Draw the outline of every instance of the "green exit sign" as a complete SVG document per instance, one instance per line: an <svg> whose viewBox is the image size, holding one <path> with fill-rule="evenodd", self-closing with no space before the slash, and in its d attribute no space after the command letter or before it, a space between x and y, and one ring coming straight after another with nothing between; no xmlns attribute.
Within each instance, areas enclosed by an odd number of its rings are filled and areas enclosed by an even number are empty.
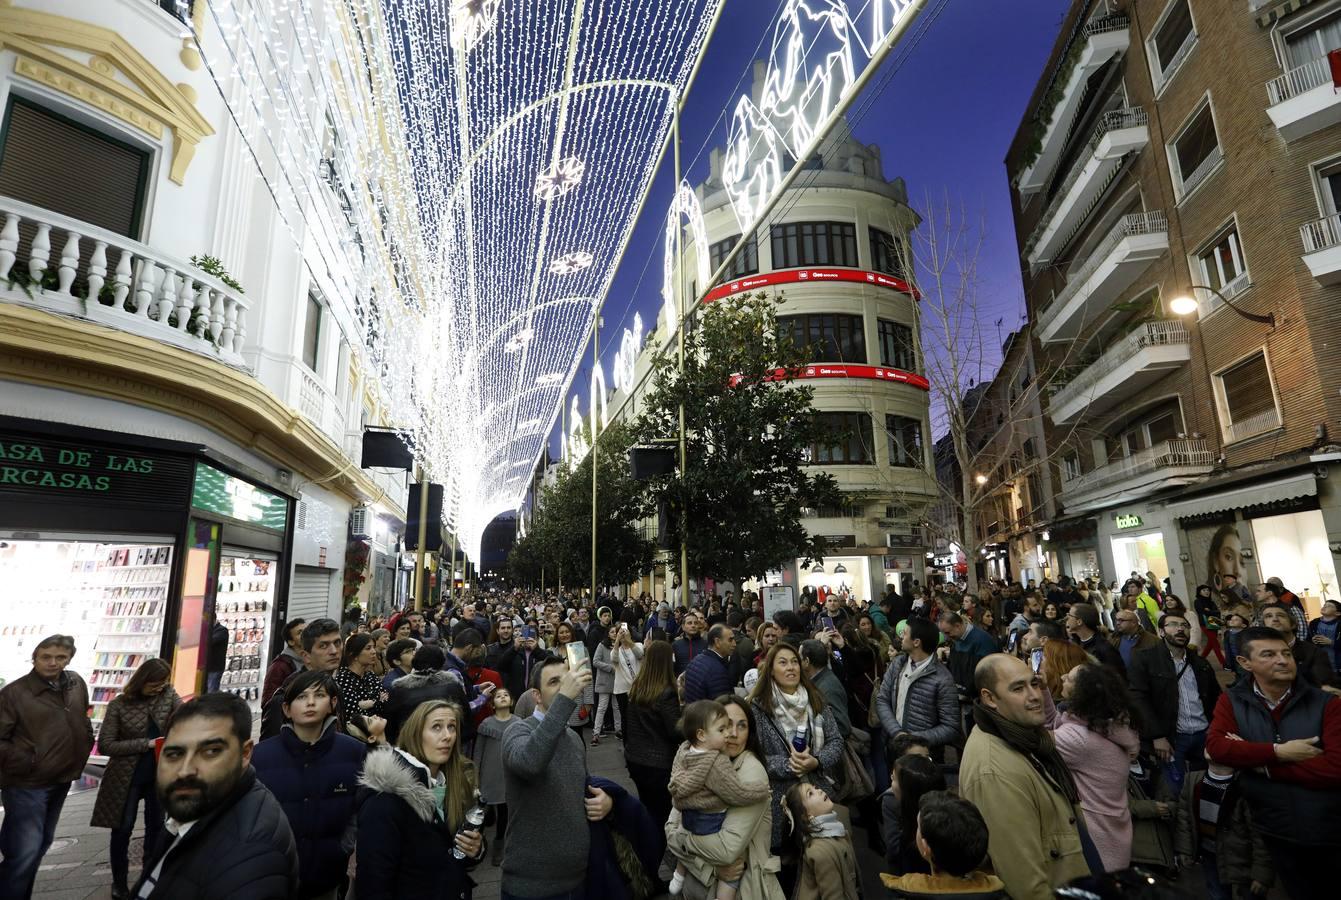
<svg viewBox="0 0 1341 900"><path fill-rule="evenodd" d="M1132 514L1115 515L1115 523L1117 528L1124 529L1139 527L1144 523L1140 516Z"/></svg>
<svg viewBox="0 0 1341 900"><path fill-rule="evenodd" d="M287 521L288 499L271 493L201 462L197 462L192 500L194 508L274 530L284 530Z"/></svg>

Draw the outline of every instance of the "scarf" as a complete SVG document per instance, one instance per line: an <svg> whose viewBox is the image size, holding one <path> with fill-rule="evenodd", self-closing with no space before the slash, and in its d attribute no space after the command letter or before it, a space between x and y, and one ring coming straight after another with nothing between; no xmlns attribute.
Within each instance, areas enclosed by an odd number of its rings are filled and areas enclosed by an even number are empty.
<svg viewBox="0 0 1341 900"><path fill-rule="evenodd" d="M841 838L846 836L846 829L834 811L823 815L812 817L810 821L810 838Z"/></svg>
<svg viewBox="0 0 1341 900"><path fill-rule="evenodd" d="M972 708L975 724L986 732L999 738L1027 759L1049 786L1063 796L1070 804L1075 805L1079 800L1077 789L1069 769L1057 750L1051 733L1042 727L1028 727L1009 721L977 700Z"/></svg>
<svg viewBox="0 0 1341 900"><path fill-rule="evenodd" d="M773 690L772 718L782 732L788 744L792 742L800 726L804 723L808 728L807 741L811 754L817 757L824 745L824 733L822 721L812 717L808 693L803 686L798 685L795 693L789 696L775 686Z"/></svg>

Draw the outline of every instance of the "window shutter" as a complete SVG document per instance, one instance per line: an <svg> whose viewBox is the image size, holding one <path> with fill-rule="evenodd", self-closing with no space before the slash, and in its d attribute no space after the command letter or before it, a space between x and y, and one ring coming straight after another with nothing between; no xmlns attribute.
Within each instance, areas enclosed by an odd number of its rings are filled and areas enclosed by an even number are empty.
<svg viewBox="0 0 1341 900"><path fill-rule="evenodd" d="M1264 356L1260 353L1222 373L1221 377L1231 422L1241 421L1274 408L1274 400L1269 375Z"/></svg>
<svg viewBox="0 0 1341 900"><path fill-rule="evenodd" d="M10 102L3 149L0 153L0 194L137 239L147 154L52 114L36 106L16 98Z"/></svg>

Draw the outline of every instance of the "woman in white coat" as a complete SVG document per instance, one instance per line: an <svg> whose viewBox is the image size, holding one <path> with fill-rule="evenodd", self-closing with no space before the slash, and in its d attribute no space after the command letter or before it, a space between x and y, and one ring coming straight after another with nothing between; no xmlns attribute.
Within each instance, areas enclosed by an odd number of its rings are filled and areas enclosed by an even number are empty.
<svg viewBox="0 0 1341 900"><path fill-rule="evenodd" d="M616 626L619 630L610 653L613 670L613 691L616 707L616 736L622 740L621 723L627 721L629 690L640 668L644 651L643 644L632 639L627 623L621 623Z"/></svg>

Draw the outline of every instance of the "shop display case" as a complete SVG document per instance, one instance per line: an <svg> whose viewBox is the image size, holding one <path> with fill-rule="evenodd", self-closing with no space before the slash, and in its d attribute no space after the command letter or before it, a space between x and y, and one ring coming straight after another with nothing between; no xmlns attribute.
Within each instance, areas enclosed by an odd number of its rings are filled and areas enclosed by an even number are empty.
<svg viewBox="0 0 1341 900"><path fill-rule="evenodd" d="M227 550L220 561L215 610L217 621L229 631L228 651L219 689L236 694L246 700L256 713L260 710L260 694L266 666L273 606L276 562L270 559L234 556Z"/></svg>

